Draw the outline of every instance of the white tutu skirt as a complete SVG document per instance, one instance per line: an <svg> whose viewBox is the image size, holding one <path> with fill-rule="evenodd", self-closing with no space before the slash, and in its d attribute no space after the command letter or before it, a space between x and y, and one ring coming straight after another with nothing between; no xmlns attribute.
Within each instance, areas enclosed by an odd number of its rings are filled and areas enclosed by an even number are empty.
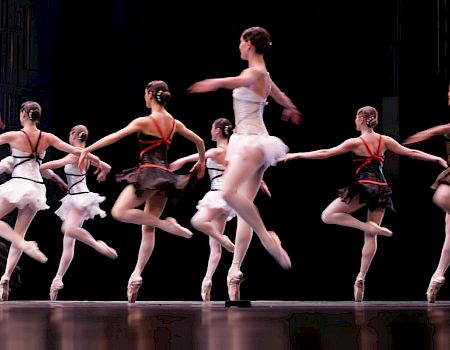
<svg viewBox="0 0 450 350"><path fill-rule="evenodd" d="M288 146L283 141L277 137L268 135L254 135L236 134L232 134L229 141L226 154L226 160L230 160L234 157L240 155L243 148L256 148L260 149L264 152L265 162L267 167L276 165L279 158L286 155L289 150Z"/></svg>
<svg viewBox="0 0 450 350"><path fill-rule="evenodd" d="M232 218L236 216L236 214L234 210L228 205L222 197L221 192L219 191L208 191L204 196L198 203L197 207L195 208L199 209L203 207L214 208L222 209L228 216L227 221L231 220Z"/></svg>
<svg viewBox="0 0 450 350"><path fill-rule="evenodd" d="M64 222L70 210L75 209L84 212L85 219L91 219L98 215L103 218L106 216L106 212L99 207L99 203L100 205L106 198L96 193L90 192L89 193L85 193L73 195L67 195L60 200L62 203L60 207L55 211L56 216L57 214Z"/></svg>
<svg viewBox="0 0 450 350"><path fill-rule="evenodd" d="M29 180L16 178L13 178L0 185L0 198L4 199L18 208L22 209L28 206L29 207L36 211L49 209L49 207L46 203L46 188L44 184L37 183Z"/></svg>

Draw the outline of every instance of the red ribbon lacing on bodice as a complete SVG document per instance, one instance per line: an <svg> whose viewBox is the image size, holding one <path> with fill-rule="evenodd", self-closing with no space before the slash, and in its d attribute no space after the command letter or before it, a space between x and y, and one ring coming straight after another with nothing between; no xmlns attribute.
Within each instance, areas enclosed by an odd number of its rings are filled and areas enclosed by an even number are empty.
<svg viewBox="0 0 450 350"><path fill-rule="evenodd" d="M140 151L140 159L146 153L152 149L164 144L169 148L171 143L171 139L174 133L176 123L174 118L173 121L172 127L168 135L164 137L162 130L156 120L150 117L150 118L154 123L158 131L160 136L160 140L151 140L147 141L143 140L138 140L142 144L149 144L149 146L145 148ZM157 164L140 164L138 168L154 167L163 169L171 172L170 168Z"/></svg>
<svg viewBox="0 0 450 350"><path fill-rule="evenodd" d="M384 158L380 155L379 154L381 146L382 140L382 135L380 135L379 140L377 151L374 154L371 150L368 144L364 138L360 137L360 138L365 146L370 156L362 162L362 164L356 169L356 173L358 174L362 168L369 164L373 161L375 160L379 162L382 167L384 160ZM360 183L370 183L380 185L387 185L387 182L381 182L364 179L361 179L357 181Z"/></svg>

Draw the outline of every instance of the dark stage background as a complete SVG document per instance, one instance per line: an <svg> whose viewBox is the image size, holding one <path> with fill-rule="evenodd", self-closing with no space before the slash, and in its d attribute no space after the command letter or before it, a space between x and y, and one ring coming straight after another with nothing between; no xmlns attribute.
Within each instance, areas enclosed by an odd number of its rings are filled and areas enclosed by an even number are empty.
<svg viewBox="0 0 450 350"><path fill-rule="evenodd" d="M242 30L250 26L264 26L272 34L273 46L265 57L272 78L295 102L305 117L300 127L280 121L281 109L271 99L264 115L269 131L284 140L293 151L331 147L356 134L353 117L360 106L373 105L380 111L381 119L377 131L402 139L419 130L449 121L446 94L449 79L448 34L448 1L409 3L405 1L319 1L291 4L278 1L269 5L252 2L210 2L206 5L194 2L178 5L172 2L124 1L87 2L3 0L0 17L2 21L1 90L0 110L10 129L17 128L18 105L26 99L35 99L44 106L41 128L67 140L71 127L79 123L87 125L91 133L90 142L124 126L134 118L145 114L144 89L148 81L161 78L169 84L173 96L166 109L205 139L207 147L214 146L208 135L212 121L221 116L232 118L231 90L222 90L209 94L190 95L185 91L191 83L204 78L237 75L246 65L239 57L238 42ZM272 192L272 199L259 194L256 201L268 228L278 233L293 262L292 270L283 271L263 248L256 234L242 269L246 279L242 286L242 298L257 300L353 300L353 284L359 269L363 234L355 230L321 223L320 213L335 196L336 190L351 180L350 157L344 156L326 160L296 161L270 168L264 177ZM392 238L379 237L378 253L366 278L366 300L424 300L428 282L437 264L444 236L444 213L431 203L433 192L429 187L440 170L438 164L391 157L386 164L386 175L393 188L396 213L386 213L384 224L395 232ZM134 267L140 240L140 226L117 222L109 216L104 219L88 220L84 226L97 238L104 240L117 249L120 259L111 261L81 243L77 244L75 259L64 279L65 287L58 297L63 300L125 300L127 280ZM207 237L198 231L190 241L158 231L156 247L144 274L139 300L200 300L200 288L209 252ZM35 240L50 259L43 266L26 257L21 258L22 286L12 292L11 299L47 299L49 287L57 268L62 246L59 218L54 213L63 194L50 183L48 189L50 210L38 213L26 237ZM95 153L114 167L106 183L99 184L90 176L90 189L108 197L103 207L108 213L123 185L114 182L114 172L137 165L137 138L130 137ZM176 206L168 206L163 216L172 215L187 226L196 204L208 188L209 181L205 176L196 192L187 196ZM226 300L226 275L231 259L231 253L223 252L222 260L214 279L213 300ZM415 147L446 157L444 137L437 137ZM192 144L176 137L169 156L173 159L196 151ZM235 225L233 220L225 230L233 238ZM55 150L49 150L48 160L62 155ZM440 294L444 300L450 291L445 285ZM17 47L17 53L12 54L10 47ZM14 55L12 63L6 59Z"/></svg>

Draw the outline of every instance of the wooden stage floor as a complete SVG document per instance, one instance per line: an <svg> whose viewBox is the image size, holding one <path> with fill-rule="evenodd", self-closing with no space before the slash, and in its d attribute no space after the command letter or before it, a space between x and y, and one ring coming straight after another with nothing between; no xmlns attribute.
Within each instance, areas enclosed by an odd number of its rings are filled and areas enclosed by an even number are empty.
<svg viewBox="0 0 450 350"><path fill-rule="evenodd" d="M206 303L198 302L155 302L139 301L132 305L125 302L59 301L11 301L0 303L0 350L22 350L59 349L63 350L116 349L203 349L214 350L227 349L234 350L331 349L335 350L368 349L423 349L450 350L450 302L444 301L428 304L424 301L394 302L332 302L252 301L250 308L226 307L223 301Z"/></svg>

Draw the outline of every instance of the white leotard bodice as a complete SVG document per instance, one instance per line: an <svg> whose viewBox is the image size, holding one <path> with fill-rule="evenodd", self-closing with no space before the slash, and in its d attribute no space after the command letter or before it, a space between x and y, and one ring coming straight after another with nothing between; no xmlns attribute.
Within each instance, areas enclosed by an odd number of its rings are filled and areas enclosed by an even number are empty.
<svg viewBox="0 0 450 350"><path fill-rule="evenodd" d="M86 181L86 173L81 172L79 168L74 164L66 164L64 167L64 171L66 176L68 188L69 188L68 193L71 194L77 194L89 192Z"/></svg>
<svg viewBox="0 0 450 350"><path fill-rule="evenodd" d="M268 84L268 88L264 97L255 93L254 91L247 87L240 87L233 90L233 104L235 120L235 126L234 133L240 134L269 135L263 120L263 116L264 108L267 103L267 98L270 93L270 84ZM268 72L267 74L267 79L270 79Z"/></svg>

